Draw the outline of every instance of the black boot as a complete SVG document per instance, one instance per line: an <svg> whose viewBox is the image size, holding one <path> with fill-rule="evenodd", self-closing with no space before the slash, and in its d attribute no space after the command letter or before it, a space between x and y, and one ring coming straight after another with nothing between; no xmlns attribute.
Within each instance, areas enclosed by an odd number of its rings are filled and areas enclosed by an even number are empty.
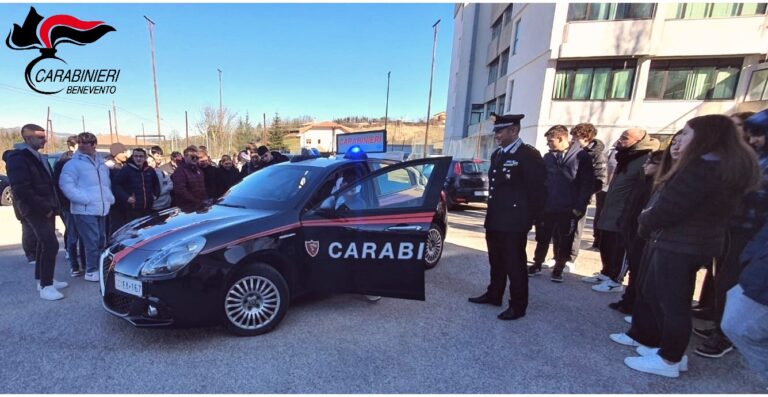
<svg viewBox="0 0 768 397"><path fill-rule="evenodd" d="M482 295L477 297L471 297L467 300L472 303L483 304L488 304L497 306L501 306L502 304L501 298L495 298L491 296L487 292Z"/></svg>
<svg viewBox="0 0 768 397"><path fill-rule="evenodd" d="M511 300L510 305L508 309L498 315L497 318L504 320L515 320L525 316L525 311L513 308Z"/></svg>

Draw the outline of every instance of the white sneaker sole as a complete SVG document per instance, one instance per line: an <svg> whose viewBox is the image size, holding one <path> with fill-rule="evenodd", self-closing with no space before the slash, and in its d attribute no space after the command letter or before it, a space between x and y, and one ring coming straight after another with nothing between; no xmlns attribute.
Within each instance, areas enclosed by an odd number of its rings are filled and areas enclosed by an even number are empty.
<svg viewBox="0 0 768 397"><path fill-rule="evenodd" d="M610 334L609 337L612 341L618 344L625 346L634 347L638 347L642 345L624 334ZM623 336L626 336L627 341ZM614 336L616 335L623 335L621 336Z"/></svg>
<svg viewBox="0 0 768 397"><path fill-rule="evenodd" d="M639 346L635 351L641 356L645 356L658 353L659 348L651 348L644 346ZM688 367L688 356L684 355L681 360L679 364L679 372L687 372L689 368Z"/></svg>
<svg viewBox="0 0 768 397"><path fill-rule="evenodd" d="M669 370L650 369L639 365L636 365L633 359L637 357L627 357L624 361L625 365L626 365L630 368L640 372L662 376L672 378L679 378L679 371Z"/></svg>
<svg viewBox="0 0 768 397"><path fill-rule="evenodd" d="M606 293L621 293L625 292L623 286L612 287L609 289L599 288L595 288L600 286L603 284L599 284L592 287L592 290L597 292Z"/></svg>

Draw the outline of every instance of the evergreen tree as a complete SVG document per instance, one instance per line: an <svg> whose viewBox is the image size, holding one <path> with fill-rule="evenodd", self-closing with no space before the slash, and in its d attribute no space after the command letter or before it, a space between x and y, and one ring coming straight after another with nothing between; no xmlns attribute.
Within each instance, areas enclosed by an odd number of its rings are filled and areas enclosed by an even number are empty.
<svg viewBox="0 0 768 397"><path fill-rule="evenodd" d="M247 143L257 140L256 131L250 121L248 113L247 112L244 120L242 117L238 120L237 128L236 126L233 141L234 149L239 151L243 149Z"/></svg>
<svg viewBox="0 0 768 397"><path fill-rule="evenodd" d="M283 138L285 134L285 130L280 117L278 113L276 113L272 120L272 122L268 130L268 146L270 150L279 151L286 149L285 142L284 144Z"/></svg>

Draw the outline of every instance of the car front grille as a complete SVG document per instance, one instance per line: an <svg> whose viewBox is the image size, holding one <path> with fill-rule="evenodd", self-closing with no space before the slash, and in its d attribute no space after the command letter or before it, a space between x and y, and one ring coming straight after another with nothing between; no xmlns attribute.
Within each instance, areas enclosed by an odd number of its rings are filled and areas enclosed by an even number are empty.
<svg viewBox="0 0 768 397"><path fill-rule="evenodd" d="M132 302L132 298L120 294L114 293L107 293L104 299L105 304L108 308L116 313L123 315L128 315Z"/></svg>

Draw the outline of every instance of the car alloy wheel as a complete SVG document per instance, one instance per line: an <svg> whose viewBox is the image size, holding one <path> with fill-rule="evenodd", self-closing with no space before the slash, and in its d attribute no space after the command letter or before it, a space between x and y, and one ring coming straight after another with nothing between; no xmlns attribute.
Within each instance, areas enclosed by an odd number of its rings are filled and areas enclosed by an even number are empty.
<svg viewBox="0 0 768 397"><path fill-rule="evenodd" d="M10 186L6 186L3 190L2 192L2 196L0 198L0 204L4 206L8 206L12 205L13 201L11 188Z"/></svg>
<svg viewBox="0 0 768 397"><path fill-rule="evenodd" d="M443 248L444 241L443 234L440 228L433 224L428 231L427 245L425 255L426 267L429 269L435 267L440 260Z"/></svg>
<svg viewBox="0 0 768 397"><path fill-rule="evenodd" d="M227 324L232 331L240 335L256 335L268 332L278 324L284 316L288 306L287 295L287 284L280 274L274 269L266 265L260 264L248 268L229 286L224 297L224 312Z"/></svg>

